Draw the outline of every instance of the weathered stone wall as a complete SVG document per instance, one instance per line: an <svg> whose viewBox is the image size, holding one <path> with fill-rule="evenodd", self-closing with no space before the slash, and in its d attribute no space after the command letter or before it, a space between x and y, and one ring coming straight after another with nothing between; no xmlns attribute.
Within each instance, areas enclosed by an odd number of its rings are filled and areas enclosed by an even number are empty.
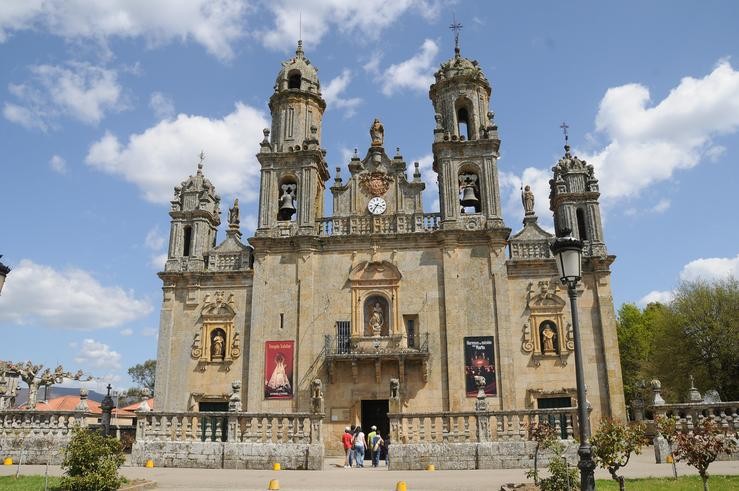
<svg viewBox="0 0 739 491"><path fill-rule="evenodd" d="M296 470L322 470L324 453L323 444L295 444L208 442L161 442L155 441L137 442L133 446L131 458L132 465L144 465L148 459L152 459L156 466L163 467L223 468L232 469L271 469L274 463L279 463L283 469Z"/></svg>
<svg viewBox="0 0 739 491"><path fill-rule="evenodd" d="M24 464L43 464L60 465L64 456L64 451L70 440L71 435L33 435L30 434L21 436L0 435L0 458L12 458L14 463L20 462Z"/></svg>
<svg viewBox="0 0 739 491"><path fill-rule="evenodd" d="M533 467L533 460L536 443L531 441L502 441L500 442L474 443L430 443L408 444L393 444L389 446L389 470L425 470L430 463L440 470L507 469ZM573 440L562 440L567 447L565 455L569 463L574 466L577 462L577 443ZM551 456L550 452L540 450L539 461L539 467L547 466Z"/></svg>

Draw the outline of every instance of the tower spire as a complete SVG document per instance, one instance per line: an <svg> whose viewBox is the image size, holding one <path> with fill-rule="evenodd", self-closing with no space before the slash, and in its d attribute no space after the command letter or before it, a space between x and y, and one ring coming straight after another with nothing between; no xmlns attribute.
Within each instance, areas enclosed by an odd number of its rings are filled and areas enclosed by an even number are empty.
<svg viewBox="0 0 739 491"><path fill-rule="evenodd" d="M460 56L459 36L460 32L463 27L461 23L457 22L454 13L453 16L453 23L448 27L455 32L455 56Z"/></svg>
<svg viewBox="0 0 739 491"><path fill-rule="evenodd" d="M570 147L568 141L568 132L569 124L568 126L566 122L561 122L563 123L559 126L563 131L565 143L564 148L567 155L569 155L570 149Z"/></svg>

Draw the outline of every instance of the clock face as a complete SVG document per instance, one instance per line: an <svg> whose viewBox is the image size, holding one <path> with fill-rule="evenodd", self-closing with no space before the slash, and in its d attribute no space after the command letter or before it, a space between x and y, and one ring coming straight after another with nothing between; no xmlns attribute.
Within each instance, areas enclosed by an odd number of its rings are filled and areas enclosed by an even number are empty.
<svg viewBox="0 0 739 491"><path fill-rule="evenodd" d="M378 215L384 213L387 207L387 203L383 198L379 197L373 197L368 204L368 209L371 214Z"/></svg>

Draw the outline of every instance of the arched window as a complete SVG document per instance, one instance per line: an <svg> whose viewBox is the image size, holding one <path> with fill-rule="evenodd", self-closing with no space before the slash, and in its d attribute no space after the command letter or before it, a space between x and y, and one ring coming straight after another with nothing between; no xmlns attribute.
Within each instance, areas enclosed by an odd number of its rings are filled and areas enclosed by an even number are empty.
<svg viewBox="0 0 739 491"><path fill-rule="evenodd" d="M191 252L192 232L192 228L189 226L185 226L184 229L183 252L183 256L189 257Z"/></svg>
<svg viewBox="0 0 739 491"><path fill-rule="evenodd" d="M578 231L578 236L580 240L587 240L589 239L587 231L585 216L585 211L581 208L577 208L576 212Z"/></svg>
<svg viewBox="0 0 739 491"><path fill-rule="evenodd" d="M287 176L280 179L278 189L278 220L285 221L295 219L296 211L296 202L297 182L293 176Z"/></svg>
<svg viewBox="0 0 739 491"><path fill-rule="evenodd" d="M458 174L459 192L459 202L462 209L462 213L481 213L480 189L479 178L476 170L462 168Z"/></svg>
<svg viewBox="0 0 739 491"><path fill-rule="evenodd" d="M288 89L300 89L301 85L301 75L299 71L291 71L288 76Z"/></svg>
<svg viewBox="0 0 739 491"><path fill-rule="evenodd" d="M458 133L460 137L464 137L468 140L472 139L471 138L471 127L469 115L468 110L464 107L457 109Z"/></svg>

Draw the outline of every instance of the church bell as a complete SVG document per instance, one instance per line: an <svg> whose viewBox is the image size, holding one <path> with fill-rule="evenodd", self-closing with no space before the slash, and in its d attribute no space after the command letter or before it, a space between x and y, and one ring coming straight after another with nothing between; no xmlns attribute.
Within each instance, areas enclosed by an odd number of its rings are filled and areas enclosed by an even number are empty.
<svg viewBox="0 0 739 491"><path fill-rule="evenodd" d="M463 188L462 192L462 196L460 200L460 204L464 207L476 207L479 203L479 199L476 197L474 187L473 185L468 185Z"/></svg>
<svg viewBox="0 0 739 491"><path fill-rule="evenodd" d="M291 184L282 185L283 193L280 197L279 203L280 207L278 213L278 220L290 220L293 215L295 214L296 210L294 203L293 193L295 186Z"/></svg>

